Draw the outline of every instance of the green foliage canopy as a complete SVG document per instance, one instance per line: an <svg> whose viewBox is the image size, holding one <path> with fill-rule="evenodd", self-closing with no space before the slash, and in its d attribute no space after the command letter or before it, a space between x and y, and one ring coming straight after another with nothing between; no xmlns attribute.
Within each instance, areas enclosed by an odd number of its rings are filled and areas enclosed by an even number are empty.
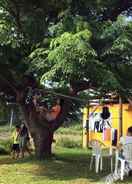
<svg viewBox="0 0 132 184"><path fill-rule="evenodd" d="M7 73L4 69L1 73L6 79L10 78L15 85L19 84L22 76L29 71L36 72L42 83L46 83L48 81L57 83L57 87L67 87L76 81L90 82L99 90L110 91L115 90L119 91L125 88L131 89L131 83L129 79L131 76L131 30L132 23L127 21L125 16L118 16L124 11L127 11L123 13L126 14L131 6L131 1L125 1L115 0L107 1L101 0L91 1L81 0L77 1L73 0L59 1L55 0L43 1L42 0L36 1L32 0L28 1L22 0L2 0L0 3L0 29L1 33L0 37L1 45L1 53L0 64L7 68ZM129 74L124 79L124 76L126 72Z"/></svg>

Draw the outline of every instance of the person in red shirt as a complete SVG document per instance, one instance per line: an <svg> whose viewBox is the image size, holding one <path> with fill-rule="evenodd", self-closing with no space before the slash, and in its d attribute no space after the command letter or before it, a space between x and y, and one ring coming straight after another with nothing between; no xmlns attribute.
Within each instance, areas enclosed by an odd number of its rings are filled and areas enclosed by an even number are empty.
<svg viewBox="0 0 132 184"><path fill-rule="evenodd" d="M51 108L52 109L48 111L47 109L45 116L48 121L52 121L56 119L60 113L61 112L61 108L60 99L57 99L56 104Z"/></svg>
<svg viewBox="0 0 132 184"><path fill-rule="evenodd" d="M55 120L59 115L61 112L63 103L64 103L62 99L57 99L55 105L50 109L49 109L44 105L40 103L40 104L37 103L38 97L36 98L35 96L33 99L33 102L36 108L36 111L39 112L40 116L47 120L47 121L51 122Z"/></svg>

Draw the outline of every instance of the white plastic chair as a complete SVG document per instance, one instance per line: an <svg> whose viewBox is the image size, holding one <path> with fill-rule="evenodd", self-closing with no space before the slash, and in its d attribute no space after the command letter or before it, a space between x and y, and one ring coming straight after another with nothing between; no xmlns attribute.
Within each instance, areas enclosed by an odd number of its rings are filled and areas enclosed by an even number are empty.
<svg viewBox="0 0 132 184"><path fill-rule="evenodd" d="M127 144L123 145L122 150L122 156L120 156L120 153L117 149L116 154L116 158L115 171L116 175L118 171L118 169L119 161L121 165L120 170L120 177L122 181L124 178L125 173L127 172L128 175L128 171L130 170L126 169L126 163L130 168L131 171L132 169L132 143Z"/></svg>
<svg viewBox="0 0 132 184"><path fill-rule="evenodd" d="M92 154L90 164L90 170L92 170L93 162L95 158L95 172L98 173L100 169L101 172L103 169L103 157L107 157L110 158L111 164L111 170L113 173L113 162L112 153L112 149L107 147L106 146L106 145L101 142L97 140L91 140L90 142L90 146L92 149Z"/></svg>

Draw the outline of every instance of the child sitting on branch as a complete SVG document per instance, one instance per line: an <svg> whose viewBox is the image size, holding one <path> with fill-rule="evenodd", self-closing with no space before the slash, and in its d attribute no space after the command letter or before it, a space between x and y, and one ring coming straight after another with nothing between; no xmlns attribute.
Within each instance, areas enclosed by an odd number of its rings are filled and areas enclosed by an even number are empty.
<svg viewBox="0 0 132 184"><path fill-rule="evenodd" d="M61 112L64 101L61 99L57 99L55 105L49 110L44 103L39 103L39 100L40 96L36 95L34 95L33 98L33 103L35 107L37 112L39 112L41 117L45 119L49 122L51 122L55 120L59 115Z"/></svg>

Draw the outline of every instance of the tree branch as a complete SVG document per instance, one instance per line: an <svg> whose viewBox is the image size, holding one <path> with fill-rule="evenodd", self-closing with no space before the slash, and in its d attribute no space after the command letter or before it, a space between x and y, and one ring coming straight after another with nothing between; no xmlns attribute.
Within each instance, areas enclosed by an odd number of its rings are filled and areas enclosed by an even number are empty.
<svg viewBox="0 0 132 184"><path fill-rule="evenodd" d="M8 10L10 12L11 16L13 16L15 20L17 28L19 33L23 33L25 36L25 33L23 31L22 25L20 17L21 9L19 4L20 3L14 0L12 0L11 3L11 4Z"/></svg>
<svg viewBox="0 0 132 184"><path fill-rule="evenodd" d="M102 19L106 21L107 20L115 21L119 15L123 12L128 10L128 9L132 7L132 1L130 0L120 0L118 4L117 2L117 6L111 10L110 7L108 10L107 8L105 12L104 12L102 17L104 18Z"/></svg>
<svg viewBox="0 0 132 184"><path fill-rule="evenodd" d="M71 94L76 95L77 95L78 92L86 90L92 88L90 89L95 89L94 85L90 82L92 81L87 81L84 80L80 81L71 81L71 82L70 86L71 84L70 92Z"/></svg>

